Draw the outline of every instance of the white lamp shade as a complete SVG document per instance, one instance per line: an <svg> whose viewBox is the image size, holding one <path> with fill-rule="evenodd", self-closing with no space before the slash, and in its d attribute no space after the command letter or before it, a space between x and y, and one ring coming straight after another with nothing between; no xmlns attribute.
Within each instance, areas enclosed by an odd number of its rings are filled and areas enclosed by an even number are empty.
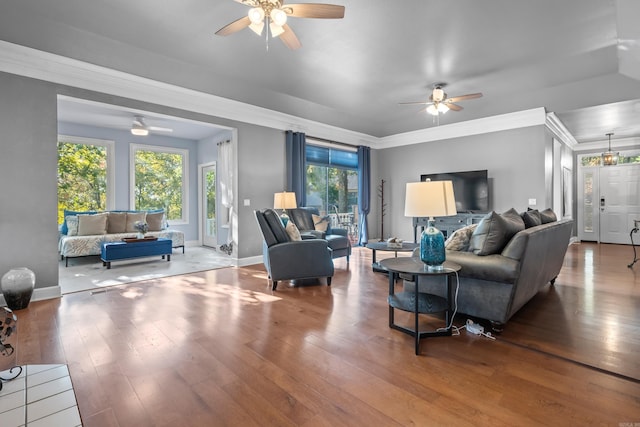
<svg viewBox="0 0 640 427"><path fill-rule="evenodd" d="M274 193L274 209L292 209L297 208L297 204L296 197L294 192L283 192L279 193Z"/></svg>
<svg viewBox="0 0 640 427"><path fill-rule="evenodd" d="M448 216L457 214L452 181L428 181L424 182L406 183L405 216L412 217L425 217Z"/></svg>
<svg viewBox="0 0 640 427"><path fill-rule="evenodd" d="M273 22L271 23L270 24L270 29L272 37L275 38L279 36L284 33L284 29L283 27L278 25Z"/></svg>

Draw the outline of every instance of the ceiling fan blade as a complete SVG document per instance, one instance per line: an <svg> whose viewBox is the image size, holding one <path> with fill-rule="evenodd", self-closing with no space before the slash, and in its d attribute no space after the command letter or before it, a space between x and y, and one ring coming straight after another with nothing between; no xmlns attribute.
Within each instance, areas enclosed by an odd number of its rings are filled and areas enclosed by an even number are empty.
<svg viewBox="0 0 640 427"><path fill-rule="evenodd" d="M483 94L481 93L473 93L475 94L470 94L459 96L448 98L447 98L446 102L457 102L465 100L473 99L478 98L483 96Z"/></svg>
<svg viewBox="0 0 640 427"><path fill-rule="evenodd" d="M403 105L417 105L415 104L427 105L432 104L432 102L418 101L414 102L401 102L398 104Z"/></svg>
<svg viewBox="0 0 640 427"><path fill-rule="evenodd" d="M305 4L288 4L283 6L283 10L289 15L294 17L307 18L339 19L344 17L345 7L338 5L314 3L309 3Z"/></svg>
<svg viewBox="0 0 640 427"><path fill-rule="evenodd" d="M451 110L456 111L460 111L464 108L460 106L451 102L446 102L446 104L445 105Z"/></svg>
<svg viewBox="0 0 640 427"><path fill-rule="evenodd" d="M259 7L259 5L258 1L254 0L235 0L236 2L241 3L247 6L252 7Z"/></svg>
<svg viewBox="0 0 640 427"><path fill-rule="evenodd" d="M171 128L160 127L154 126L148 126L148 128L150 131L167 132L173 132L173 129Z"/></svg>
<svg viewBox="0 0 640 427"><path fill-rule="evenodd" d="M248 16L239 19L227 25L216 32L215 34L221 36L226 36L232 34L245 28L249 26L251 22Z"/></svg>
<svg viewBox="0 0 640 427"><path fill-rule="evenodd" d="M285 23L283 26L284 31L279 37L286 46L291 50L295 50L301 47L301 44L297 37L291 28Z"/></svg>

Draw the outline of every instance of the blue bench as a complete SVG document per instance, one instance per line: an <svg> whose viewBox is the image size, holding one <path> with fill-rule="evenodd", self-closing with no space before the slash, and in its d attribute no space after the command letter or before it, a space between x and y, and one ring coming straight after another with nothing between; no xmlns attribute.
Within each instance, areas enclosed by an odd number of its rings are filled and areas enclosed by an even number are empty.
<svg viewBox="0 0 640 427"><path fill-rule="evenodd" d="M172 251L172 239L160 238L156 240L130 242L107 242L102 244L101 251L101 259L104 265L110 270L112 261L143 257L156 256L161 255L163 260L166 256L169 262Z"/></svg>

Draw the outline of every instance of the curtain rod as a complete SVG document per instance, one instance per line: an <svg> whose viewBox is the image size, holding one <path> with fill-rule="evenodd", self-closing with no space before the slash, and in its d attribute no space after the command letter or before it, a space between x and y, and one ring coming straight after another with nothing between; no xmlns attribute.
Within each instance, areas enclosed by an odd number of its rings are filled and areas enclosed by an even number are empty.
<svg viewBox="0 0 640 427"><path fill-rule="evenodd" d="M322 138L311 136L308 135L307 138L310 139L325 143L330 144L348 147L352 149L358 150L356 149L359 147L351 144L341 142L333 141Z"/></svg>

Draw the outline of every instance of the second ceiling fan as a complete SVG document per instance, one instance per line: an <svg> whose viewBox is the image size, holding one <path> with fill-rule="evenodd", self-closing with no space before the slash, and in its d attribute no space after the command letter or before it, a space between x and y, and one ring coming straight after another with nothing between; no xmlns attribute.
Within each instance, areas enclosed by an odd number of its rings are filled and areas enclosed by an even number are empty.
<svg viewBox="0 0 640 427"><path fill-rule="evenodd" d="M246 16L235 21L218 30L215 34L221 36L227 36L248 27L258 35L262 35L265 25L269 27L272 38L279 37L288 48L294 50L300 48L301 44L296 35L286 22L288 17L309 18L340 19L344 17L345 6L317 3L295 4L284 4L284 0L234 0L251 8Z"/></svg>
<svg viewBox="0 0 640 427"><path fill-rule="evenodd" d="M466 100L478 98L483 96L482 93L476 93L450 97L445 93L443 88L446 86L446 83L438 83L433 86L433 89L427 101L405 102L401 102L402 105L427 105L426 110L429 114L436 116L441 113L445 113L450 110L459 111L464 108L455 103Z"/></svg>

